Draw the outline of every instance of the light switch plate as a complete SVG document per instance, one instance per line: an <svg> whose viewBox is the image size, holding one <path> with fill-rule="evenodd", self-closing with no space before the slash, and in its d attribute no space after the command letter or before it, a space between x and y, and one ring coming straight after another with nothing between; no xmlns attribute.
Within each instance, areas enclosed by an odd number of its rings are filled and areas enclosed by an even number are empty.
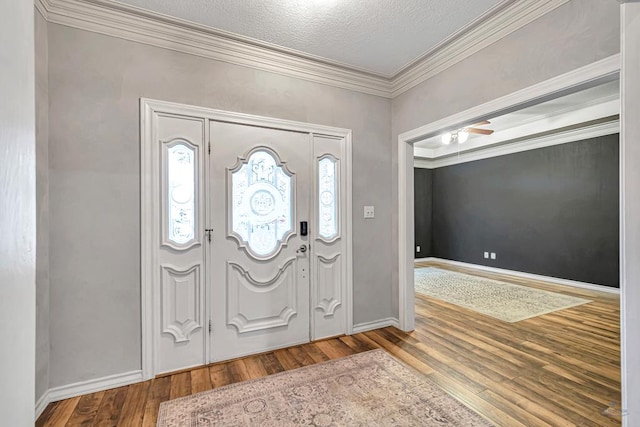
<svg viewBox="0 0 640 427"><path fill-rule="evenodd" d="M373 218L375 217L374 206L364 206L364 218L367 219Z"/></svg>
<svg viewBox="0 0 640 427"><path fill-rule="evenodd" d="M496 258L496 253L492 252L491 252L490 256L492 260L495 260Z"/></svg>

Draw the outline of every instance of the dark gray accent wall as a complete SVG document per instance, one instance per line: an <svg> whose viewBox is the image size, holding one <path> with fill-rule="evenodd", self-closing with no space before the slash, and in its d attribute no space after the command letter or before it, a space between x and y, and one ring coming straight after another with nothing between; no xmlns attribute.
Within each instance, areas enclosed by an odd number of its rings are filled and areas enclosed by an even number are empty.
<svg viewBox="0 0 640 427"><path fill-rule="evenodd" d="M619 287L619 137L617 134L434 169L432 179L432 255L441 258L615 287ZM482 256L485 251L497 253L497 260L486 259Z"/></svg>
<svg viewBox="0 0 640 427"><path fill-rule="evenodd" d="M415 224L414 230L415 234L415 258L423 258L432 256L432 179L433 173L432 169L414 168L414 202ZM416 249L419 245L420 252Z"/></svg>

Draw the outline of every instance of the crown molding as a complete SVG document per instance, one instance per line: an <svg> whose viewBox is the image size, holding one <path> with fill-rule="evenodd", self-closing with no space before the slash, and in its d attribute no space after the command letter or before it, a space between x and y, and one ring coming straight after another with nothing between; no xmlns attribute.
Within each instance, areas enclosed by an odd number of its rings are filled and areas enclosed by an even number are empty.
<svg viewBox="0 0 640 427"><path fill-rule="evenodd" d="M146 11L115 2L100 0L36 0L49 3L48 21L54 23L167 49L261 70L383 97L390 97L390 85L387 78L370 75L360 71L301 57L297 55L232 39L221 32L204 26Z"/></svg>
<svg viewBox="0 0 640 427"><path fill-rule="evenodd" d="M48 0L34 0L34 4L35 8L41 15L44 19L48 21L49 19L49 15L48 11L50 6Z"/></svg>
<svg viewBox="0 0 640 427"><path fill-rule="evenodd" d="M109 0L34 0L35 7L47 21L58 24L154 46L323 84L387 98L393 98L428 79L569 1L565 0L506 0L478 18L392 77L373 73L294 50L263 42L250 38Z"/></svg>
<svg viewBox="0 0 640 427"><path fill-rule="evenodd" d="M491 10L483 16L481 22L477 22L468 30L462 30L445 40L412 65L406 68L393 77L391 81L392 98L401 94L483 49L568 2L570 0L522 0L520 1L512 2L496 10Z"/></svg>
<svg viewBox="0 0 640 427"><path fill-rule="evenodd" d="M548 100L555 97L574 92L578 88L585 88L614 80L618 78L621 66L620 54L616 54L563 74L473 107L469 109L402 133L398 136L399 140L413 143L439 133L444 129L453 128L459 128L469 124L478 122L489 114L503 114Z"/></svg>
<svg viewBox="0 0 640 427"><path fill-rule="evenodd" d="M574 108L570 109L558 110L548 114L542 114L534 116L520 122L514 122L501 130L497 130L493 134L479 138L471 138L463 144L454 143L446 145L439 143L435 147L431 144L426 147L414 143L414 156L430 159L438 159L453 156L457 156L463 153L486 149L499 146L508 142L513 143L529 138L534 135L541 136L545 134L557 133L581 126L587 126L601 122L609 121L620 114L620 103L619 96L613 94L608 101L603 101L607 98L603 97L601 103L584 103L580 105L576 104Z"/></svg>
<svg viewBox="0 0 640 427"><path fill-rule="evenodd" d="M420 168L431 169L495 157L557 145L618 133L620 132L620 123L618 119L607 122L576 129L533 138L513 143L506 141L502 145L498 145L481 149L474 151L463 152L445 157L433 159L428 159L420 158L414 159L414 167Z"/></svg>

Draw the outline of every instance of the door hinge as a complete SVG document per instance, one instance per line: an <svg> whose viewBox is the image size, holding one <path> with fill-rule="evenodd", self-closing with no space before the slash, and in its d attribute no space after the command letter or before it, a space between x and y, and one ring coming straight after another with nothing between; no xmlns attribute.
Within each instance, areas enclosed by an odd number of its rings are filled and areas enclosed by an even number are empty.
<svg viewBox="0 0 640 427"><path fill-rule="evenodd" d="M212 237L212 233L213 229L205 229L205 232L208 242L211 242Z"/></svg>
<svg viewBox="0 0 640 427"><path fill-rule="evenodd" d="M209 320L208 325L208 331L210 335L212 331L212 322L213 321Z"/></svg>
<svg viewBox="0 0 640 427"><path fill-rule="evenodd" d="M208 145L208 154L212 153L211 152L211 143L209 140Z"/></svg>

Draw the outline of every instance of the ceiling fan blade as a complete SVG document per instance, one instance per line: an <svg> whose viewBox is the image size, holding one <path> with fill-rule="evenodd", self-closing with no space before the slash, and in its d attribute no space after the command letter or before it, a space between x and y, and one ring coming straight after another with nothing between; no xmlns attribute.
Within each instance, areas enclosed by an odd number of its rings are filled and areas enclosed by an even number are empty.
<svg viewBox="0 0 640 427"><path fill-rule="evenodd" d="M484 135L490 135L495 132L494 131L494 130L481 129L473 128L465 128L464 130L469 133L479 134Z"/></svg>
<svg viewBox="0 0 640 427"><path fill-rule="evenodd" d="M478 122L470 125L470 127L472 127L486 125L490 124L491 122L487 120L483 120L483 121Z"/></svg>

